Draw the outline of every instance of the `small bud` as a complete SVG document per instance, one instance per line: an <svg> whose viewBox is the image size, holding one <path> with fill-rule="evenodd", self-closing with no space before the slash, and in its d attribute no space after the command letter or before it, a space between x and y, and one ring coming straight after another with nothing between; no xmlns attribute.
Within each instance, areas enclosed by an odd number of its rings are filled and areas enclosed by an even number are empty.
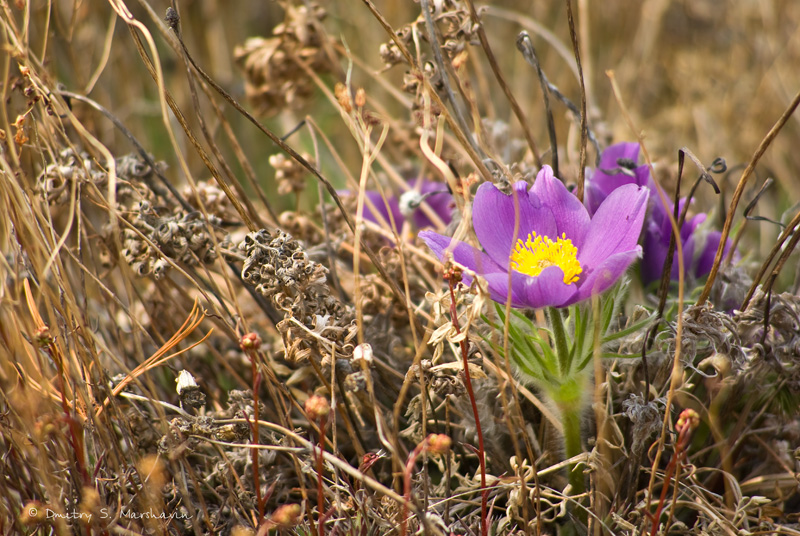
<svg viewBox="0 0 800 536"><path fill-rule="evenodd" d="M352 110L352 103L349 92L347 88L344 84L337 83L334 89L335 96L339 104L346 113L350 113Z"/></svg>
<svg viewBox="0 0 800 536"><path fill-rule="evenodd" d="M168 7L166 11L165 19L164 19L170 29L175 29L178 27L180 20L178 13L171 7Z"/></svg>
<svg viewBox="0 0 800 536"><path fill-rule="evenodd" d="M316 421L323 417L326 417L330 412L330 404L326 398L318 395L313 395L305 401L305 410L308 416L312 421Z"/></svg>
<svg viewBox="0 0 800 536"><path fill-rule="evenodd" d="M687 427L692 430L693 430L699 426L700 418L698 414L695 410L691 409L686 409L682 411L676 424L676 429L680 431Z"/></svg>
<svg viewBox="0 0 800 536"><path fill-rule="evenodd" d="M435 454L446 454L450 449L452 442L451 438L444 434L430 434L427 439L428 449L429 452Z"/></svg>
<svg viewBox="0 0 800 536"><path fill-rule="evenodd" d="M277 508L273 513L271 517L272 523L279 528L289 528L298 524L301 516L301 508L299 504L286 504Z"/></svg>
<svg viewBox="0 0 800 536"><path fill-rule="evenodd" d="M355 99L355 103L358 108L363 108L366 103L366 94L364 88L359 88L356 92Z"/></svg>
<svg viewBox="0 0 800 536"><path fill-rule="evenodd" d="M355 347L353 354L352 360L356 362L363 360L368 366L372 364L373 360L373 351L369 343L362 343Z"/></svg>
<svg viewBox="0 0 800 536"><path fill-rule="evenodd" d="M462 271L459 267L454 265L451 265L445 269L444 275L444 279L451 282L456 286L462 279Z"/></svg>
<svg viewBox="0 0 800 536"><path fill-rule="evenodd" d="M246 334L241 337L240 342L240 348L245 351L255 351L259 350L262 342L260 337L255 332L251 332Z"/></svg>
<svg viewBox="0 0 800 536"><path fill-rule="evenodd" d="M48 346L54 342L52 337L48 326L44 325L36 330L34 337L37 344L42 348Z"/></svg>

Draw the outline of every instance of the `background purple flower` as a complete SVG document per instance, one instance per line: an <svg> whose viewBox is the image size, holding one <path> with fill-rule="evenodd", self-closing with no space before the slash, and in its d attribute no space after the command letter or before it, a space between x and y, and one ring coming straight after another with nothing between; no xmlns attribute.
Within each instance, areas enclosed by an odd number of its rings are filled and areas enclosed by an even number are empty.
<svg viewBox="0 0 800 536"><path fill-rule="evenodd" d="M649 167L645 165L637 166L640 148L638 143L631 143L623 142L611 146L602 152L599 167L591 172L587 179L587 184L585 192L585 203L590 214L594 214L605 198L618 187L627 184L635 184L639 186L649 186Z"/></svg>
<svg viewBox="0 0 800 536"><path fill-rule="evenodd" d="M593 217L574 195L555 177L550 166L544 166L530 190L524 182L514 183L512 195L505 195L492 184L484 183L478 189L473 204L473 227L483 250L429 230L419 235L443 262L448 251L456 262L483 276L487 281L491 299L504 304L509 297L509 279L511 303L514 307L539 308L547 306L564 307L604 291L614 284L634 260L640 256L642 249L637 245L647 205L648 190L630 183L613 191L599 207ZM465 273L465 284L472 280Z"/></svg>
<svg viewBox="0 0 800 536"><path fill-rule="evenodd" d="M650 214L645 225L645 229L643 241L643 256L641 264L641 276L643 284L647 285L660 279L666 262L672 230L667 211L674 211L674 206L671 202L668 209L664 204L656 192L652 192ZM696 236L695 231L699 225L705 221L707 216L704 212L685 221L680 232L683 256L686 273L691 273L695 249ZM677 281L679 274L679 267L676 248L673 258L670 278ZM679 203L679 213L685 209L685 199L681 199Z"/></svg>
<svg viewBox="0 0 800 536"><path fill-rule="evenodd" d="M373 211L369 203L365 203L364 218L377 224L391 225L392 221L389 216L390 210L394 223L399 231L406 219L400 206L401 200L409 199L414 200L416 196L410 195L392 196L385 200L378 191L369 190L364 193L376 210ZM408 192L416 191L417 183L419 182L419 195L424 196L424 200L439 217L445 225L449 224L452 218L452 212L454 205L452 195L448 192L447 185L443 183L413 179L408 181L409 188ZM410 207L411 221L418 229L435 226L420 205Z"/></svg>
<svg viewBox="0 0 800 536"><path fill-rule="evenodd" d="M643 233L643 255L641 265L641 278L645 285L660 280L666 260L672 231L668 215L674 211L674 204L668 200L666 204L661 200L647 165L638 166L640 147L638 143L623 142L608 147L602 154L599 168L587 176L585 203L591 214L615 190L624 184L635 184L646 187L651 191L648 214ZM684 264L687 276L696 279L706 276L710 271L720 238L720 233L713 231L704 236L698 228L708 218L704 212L687 219L681 228L680 233ZM678 280L677 251L674 256L671 271L671 279ZM679 215L685 208L686 199L680 199L679 204ZM728 239L726 247L726 254L732 243ZM617 173L608 173L616 169ZM738 258L738 254L734 253L734 258Z"/></svg>

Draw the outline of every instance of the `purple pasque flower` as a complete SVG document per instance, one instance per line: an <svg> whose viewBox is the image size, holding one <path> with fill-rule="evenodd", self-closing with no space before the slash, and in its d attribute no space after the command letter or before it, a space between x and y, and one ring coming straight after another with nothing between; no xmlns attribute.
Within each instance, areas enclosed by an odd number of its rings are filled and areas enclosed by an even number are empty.
<svg viewBox="0 0 800 536"><path fill-rule="evenodd" d="M599 168L587 176L585 199L588 211L592 214L614 190L625 184L636 184L650 189L649 213L644 227L643 252L641 267L641 278L645 285L660 280L667 257L672 230L668 214L674 212L674 204L668 200L665 205L658 193L656 184L652 179L647 165L637 166L640 149L639 143L622 142L608 147L602 154ZM691 278L698 279L707 275L710 271L721 234L715 231L705 234L698 228L708 218L704 212L685 220L680 232L685 272ZM676 251L671 269L671 280L678 280L678 264ZM682 198L679 202L679 215L685 208L686 200ZM732 244L730 238L726 245L726 255ZM735 251L734 258L739 258Z"/></svg>
<svg viewBox="0 0 800 536"><path fill-rule="evenodd" d="M722 234L720 231L711 231L707 234L705 245L699 256L697 257L695 267L695 276L699 278L708 275L711 271ZM724 261L727 257L733 244L731 239L727 237L722 259ZM734 250L732 257L732 262L735 263L742 259L738 250Z"/></svg>
<svg viewBox="0 0 800 536"><path fill-rule="evenodd" d="M408 181L409 190L399 196L394 196L384 199L379 192L370 189L364 193L371 203L365 203L364 218L377 224L392 225L392 220L399 231L405 221L409 216L412 223L419 229L435 226L433 222L422 208L422 202L426 203L442 221L446 225L451 222L454 203L452 196L447 189L447 185L443 183L413 179ZM389 218L390 210L393 219Z"/></svg>
<svg viewBox="0 0 800 536"><path fill-rule="evenodd" d="M648 189L631 184L619 187L610 194L591 218L585 206L554 176L550 166L544 166L529 191L525 182L517 182L512 187L512 195L506 195L490 182L479 187L473 202L473 227L483 252L468 244L431 231L418 234L443 262L450 253L455 262L486 278L491 298L502 304L508 300L510 283L511 306L519 308L564 307L580 301L606 290L615 283L635 259L641 256L642 248L637 245L647 205ZM468 285L472 278L464 273L464 280Z"/></svg>
<svg viewBox="0 0 800 536"><path fill-rule="evenodd" d="M623 142L610 146L601 153L599 168L590 172L586 180L585 203L590 214L594 214L606 197L617 188L626 184L635 184L639 186L650 186L649 165L637 165L640 148L638 143Z"/></svg>
<svg viewBox="0 0 800 536"><path fill-rule="evenodd" d="M645 225L643 244L643 256L641 264L641 277L644 285L660 280L666 262L672 231L668 213L674 211L674 204L668 201L668 208L659 197L653 184L651 188L652 192L650 214ZM705 221L707 217L705 213L700 213L684 222L681 228L680 233L685 273L700 277L695 272L693 264L696 243L698 236L695 232L699 225ZM676 249L673 256L670 278L676 281L679 277L679 269ZM679 215L685 208L686 199L679 199Z"/></svg>

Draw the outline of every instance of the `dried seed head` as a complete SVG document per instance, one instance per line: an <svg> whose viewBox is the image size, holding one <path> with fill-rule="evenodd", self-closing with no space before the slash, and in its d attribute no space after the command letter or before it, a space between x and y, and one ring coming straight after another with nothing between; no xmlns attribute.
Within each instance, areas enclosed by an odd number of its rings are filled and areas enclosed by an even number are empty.
<svg viewBox="0 0 800 536"><path fill-rule="evenodd" d="M188 388L197 388L198 386L192 374L185 369L180 371L178 378L176 380L177 385L176 390L179 397L182 393L182 391Z"/></svg>
<svg viewBox="0 0 800 536"><path fill-rule="evenodd" d="M313 94L314 86L313 81L305 72L300 62L318 74L329 72L332 64L324 49L328 37L319 30L323 27L319 23L326 15L325 10L315 3L281 1L285 14L285 20L274 28L272 38L254 37L234 49L234 58L245 73L245 90L248 98L264 113L273 115L287 107L298 108Z"/></svg>
<svg viewBox="0 0 800 536"><path fill-rule="evenodd" d="M306 400L305 405L305 410L308 416L312 421L316 421L327 416L330 412L331 408L327 398L317 395L313 395Z"/></svg>
<svg viewBox="0 0 800 536"><path fill-rule="evenodd" d="M53 344L54 340L47 325L43 325L37 329L34 335L35 341L38 346L42 348Z"/></svg>
<svg viewBox="0 0 800 536"><path fill-rule="evenodd" d="M189 407L196 410L205 404L205 395L200 389L191 373L185 370L181 370L176 381L177 385L176 390L179 396L181 407Z"/></svg>
<svg viewBox="0 0 800 536"><path fill-rule="evenodd" d="M284 195L292 192L297 193L303 191L305 188L307 173L306 168L293 158L287 158L283 153L280 153L269 156L269 164L276 170L275 177L278 187L278 193ZM302 157L313 166L314 162L310 155L304 153Z"/></svg>

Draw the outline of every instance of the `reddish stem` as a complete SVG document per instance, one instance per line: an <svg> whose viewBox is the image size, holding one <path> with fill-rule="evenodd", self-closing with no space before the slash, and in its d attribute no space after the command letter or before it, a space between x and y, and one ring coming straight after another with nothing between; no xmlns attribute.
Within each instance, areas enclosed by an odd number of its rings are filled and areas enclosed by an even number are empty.
<svg viewBox="0 0 800 536"><path fill-rule="evenodd" d="M251 361L253 384L253 421L250 425L252 434L252 441L254 445L259 445L259 402L258 391L261 380L261 375L257 368L257 357L254 351L247 350L246 352ZM258 512L258 524L260 524L264 516L264 502L261 497L258 456L259 458L259 448L253 447L251 451L253 474L253 481L255 492L256 503Z"/></svg>
<svg viewBox="0 0 800 536"><path fill-rule="evenodd" d="M662 488L657 508L654 515L646 514L652 518L653 524L651 530L651 536L657 536L659 520L665 505L666 495L668 491L672 477L678 471L680 464L687 456L687 449L693 428L691 423L688 422L680 428L674 455L668 464L665 474L665 482ZM678 485L677 478L674 486Z"/></svg>
<svg viewBox="0 0 800 536"><path fill-rule="evenodd" d="M407 528L408 506L411 499L411 474L415 465L416 461L418 457L426 447L428 442L428 437L421 442L417 446L409 455L404 472L404 497L403 508L401 518L401 529L400 536L405 536Z"/></svg>
<svg viewBox="0 0 800 536"><path fill-rule="evenodd" d="M316 458L317 466L317 484L318 514L319 518L318 523L318 536L324 536L324 529L325 517L323 509L324 507L323 480L322 474L323 470L323 454L325 446L325 439L326 417L322 416L319 420L319 424L320 432L318 444L318 450Z"/></svg>
<svg viewBox="0 0 800 536"><path fill-rule="evenodd" d="M487 510L488 498L488 489L486 485L486 474L484 440L479 418L478 409L472 385L468 359L468 347L466 339L460 342L465 378L465 384L471 404L476 427L476 431L478 438L478 451L481 476L481 532L482 536L488 536ZM461 333L459 325L454 287L461 279L460 271L452 270L444 276L448 280L451 299L450 309L451 317L451 321L457 333Z"/></svg>
<svg viewBox="0 0 800 536"><path fill-rule="evenodd" d="M69 441L75 454L76 464L85 487L91 485L92 479L90 478L86 469L86 464L84 456L84 448L82 432L78 423L72 416L69 405L66 398L66 388L65 373L60 353L53 346L52 342L47 345L47 352L57 367L59 389L62 407L69 430L70 436Z"/></svg>

